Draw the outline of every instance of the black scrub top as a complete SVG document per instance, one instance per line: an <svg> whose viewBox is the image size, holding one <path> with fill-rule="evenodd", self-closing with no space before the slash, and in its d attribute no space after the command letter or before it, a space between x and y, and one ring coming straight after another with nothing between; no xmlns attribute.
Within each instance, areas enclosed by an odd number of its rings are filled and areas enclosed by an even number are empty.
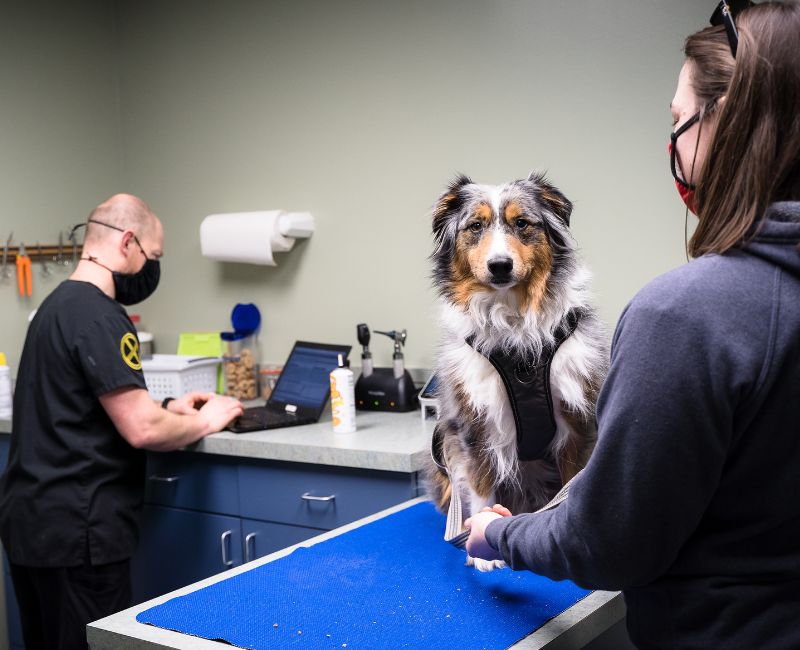
<svg viewBox="0 0 800 650"><path fill-rule="evenodd" d="M127 559L133 554L138 538L138 518L144 491L144 452L131 447L116 430L97 397L121 387L145 388L135 327L121 305L90 283L68 280L62 283L45 299L29 327L21 359L14 395L11 445L8 468L0 481L0 536L12 563L35 567L65 567L89 564L96 565Z"/></svg>

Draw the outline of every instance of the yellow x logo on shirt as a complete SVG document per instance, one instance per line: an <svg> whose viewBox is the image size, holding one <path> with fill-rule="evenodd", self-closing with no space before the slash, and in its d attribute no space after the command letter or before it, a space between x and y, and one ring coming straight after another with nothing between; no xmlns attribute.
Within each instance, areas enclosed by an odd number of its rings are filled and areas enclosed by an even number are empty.
<svg viewBox="0 0 800 650"><path fill-rule="evenodd" d="M127 333L121 338L120 350L123 361L133 370L140 370L142 367L140 356L138 339L133 333Z"/></svg>

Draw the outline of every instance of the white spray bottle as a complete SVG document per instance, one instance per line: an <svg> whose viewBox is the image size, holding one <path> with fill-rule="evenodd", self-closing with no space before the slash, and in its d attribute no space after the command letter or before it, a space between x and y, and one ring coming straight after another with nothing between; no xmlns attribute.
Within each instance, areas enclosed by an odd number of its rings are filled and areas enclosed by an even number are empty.
<svg viewBox="0 0 800 650"><path fill-rule="evenodd" d="M8 420L12 420L12 390L10 374L10 370L6 363L6 359L4 354L0 352L0 419Z"/></svg>
<svg viewBox="0 0 800 650"><path fill-rule="evenodd" d="M330 373L332 419L334 433L352 433L356 431L356 419L354 384L354 373L349 367L349 362L344 359L343 354L338 354L338 367Z"/></svg>

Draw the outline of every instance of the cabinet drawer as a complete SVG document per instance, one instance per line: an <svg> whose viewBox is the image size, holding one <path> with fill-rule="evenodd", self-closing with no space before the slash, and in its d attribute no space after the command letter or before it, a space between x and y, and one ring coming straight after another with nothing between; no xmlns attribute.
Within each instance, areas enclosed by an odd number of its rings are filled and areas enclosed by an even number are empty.
<svg viewBox="0 0 800 650"><path fill-rule="evenodd" d="M239 499L236 461L224 456L183 452L149 453L147 459L146 503L222 514L239 515Z"/></svg>
<svg viewBox="0 0 800 650"><path fill-rule="evenodd" d="M271 461L258 463L242 462L239 469L240 512L242 517L329 530L417 496L416 475L409 473L363 470Z"/></svg>

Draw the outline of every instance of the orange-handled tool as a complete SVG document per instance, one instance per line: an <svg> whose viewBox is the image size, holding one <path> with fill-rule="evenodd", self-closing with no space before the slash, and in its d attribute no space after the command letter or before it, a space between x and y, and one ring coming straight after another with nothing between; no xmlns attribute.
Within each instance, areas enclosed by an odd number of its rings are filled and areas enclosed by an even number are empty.
<svg viewBox="0 0 800 650"><path fill-rule="evenodd" d="M19 295L22 296L26 295L30 298L32 291L32 285L31 262L30 258L26 253L24 243L20 243L19 251L16 257L17 280Z"/></svg>

